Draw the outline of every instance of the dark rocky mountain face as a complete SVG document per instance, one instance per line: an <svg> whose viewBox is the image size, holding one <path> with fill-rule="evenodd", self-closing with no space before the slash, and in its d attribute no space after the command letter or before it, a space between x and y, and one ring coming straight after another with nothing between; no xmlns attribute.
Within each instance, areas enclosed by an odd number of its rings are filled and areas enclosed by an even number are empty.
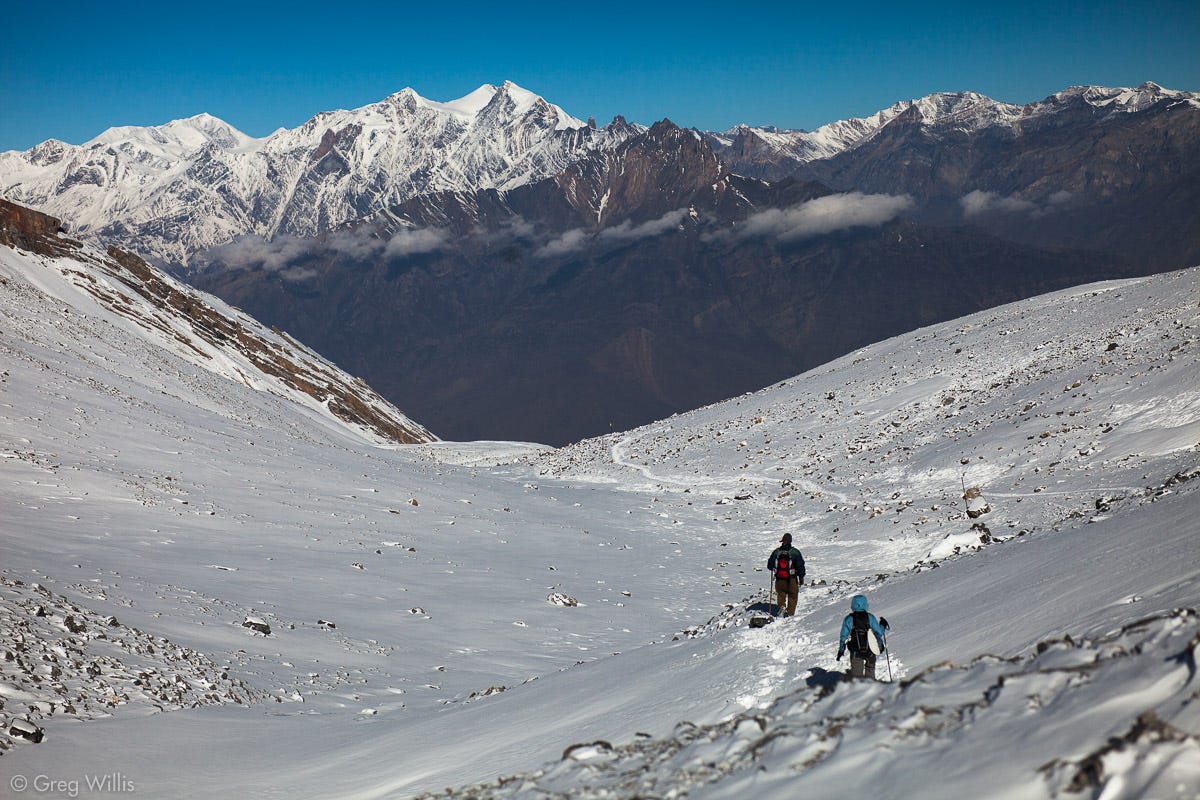
<svg viewBox="0 0 1200 800"><path fill-rule="evenodd" d="M1114 252L1141 259L1149 255L1160 268L1200 264L1200 119L1198 104L1150 85L1136 90L1145 106L1135 113L1114 110L1113 103L1088 102L1085 91L1068 91L1023 108L1005 123L972 127L960 116L926 119L916 104L898 115L859 145L825 159L807 159L774 149L754 129L741 129L727 146L709 137L733 171L773 179L792 177L821 182L837 191L908 193L918 201L916 218L942 225L964 221L1008 240L1045 247L1066 247Z"/></svg>
<svg viewBox="0 0 1200 800"><path fill-rule="evenodd" d="M297 240L257 258L241 250L217 249L193 282L308 342L447 439L523 439L558 444L640 424L768 385L882 338L1013 300L1092 280L1152 271L1162 263L1133 262L1115 253L1018 243L963 223L937 225L918 219L927 209L893 195L836 194L818 182L789 179L773 183L739 177L695 133L662 122L611 151L598 152L551 178L506 192L447 193L418 197L356 226L316 240Z"/></svg>

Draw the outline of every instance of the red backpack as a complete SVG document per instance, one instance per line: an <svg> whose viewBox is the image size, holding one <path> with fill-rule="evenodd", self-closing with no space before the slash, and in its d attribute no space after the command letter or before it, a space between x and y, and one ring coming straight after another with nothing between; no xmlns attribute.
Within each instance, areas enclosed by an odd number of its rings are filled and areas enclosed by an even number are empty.
<svg viewBox="0 0 1200 800"><path fill-rule="evenodd" d="M783 551L778 558L776 564L776 575L777 579L788 580L792 577L792 567L790 555L790 551Z"/></svg>

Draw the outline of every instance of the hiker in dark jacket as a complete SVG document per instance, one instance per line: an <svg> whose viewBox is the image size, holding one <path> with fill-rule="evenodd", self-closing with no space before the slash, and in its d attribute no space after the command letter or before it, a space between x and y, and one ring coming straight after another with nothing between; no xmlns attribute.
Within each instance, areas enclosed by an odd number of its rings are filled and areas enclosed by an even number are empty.
<svg viewBox="0 0 1200 800"><path fill-rule="evenodd" d="M886 631L888 627L886 619L882 618L878 619L868 611L868 600L862 594L853 596L851 604L852 612L843 619L837 657L840 662L849 644L851 660L851 677L869 677L875 680L876 656L886 648Z"/></svg>
<svg viewBox="0 0 1200 800"><path fill-rule="evenodd" d="M805 578L805 564L801 552L792 546L792 535L786 532L781 539L781 546L772 552L767 563L768 569L775 575L775 584L778 606L777 613L782 612L784 616L794 615L799 589ZM786 611L783 610L786 599Z"/></svg>

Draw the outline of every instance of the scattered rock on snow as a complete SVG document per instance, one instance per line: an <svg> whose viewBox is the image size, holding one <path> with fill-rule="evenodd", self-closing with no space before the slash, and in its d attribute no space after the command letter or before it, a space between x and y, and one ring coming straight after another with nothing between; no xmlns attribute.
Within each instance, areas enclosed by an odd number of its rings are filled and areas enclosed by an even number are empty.
<svg viewBox="0 0 1200 800"><path fill-rule="evenodd" d="M40 720L61 715L81 720L111 716L123 707L140 711L167 711L233 702L243 704L265 699L266 694L250 688L200 653L120 623L112 615L102 615L39 585L29 585L0 573L0 628L7 644L0 652L0 707L9 713L0 726L0 753L12 747L15 740L38 741Z"/></svg>
<svg viewBox="0 0 1200 800"><path fill-rule="evenodd" d="M13 736L20 737L35 743L40 743L44 738L44 731L36 725L24 719L18 718L13 720L10 725L8 733Z"/></svg>
<svg viewBox="0 0 1200 800"><path fill-rule="evenodd" d="M271 635L271 628L265 621L258 617L254 616L247 616L241 625L253 631L267 636Z"/></svg>

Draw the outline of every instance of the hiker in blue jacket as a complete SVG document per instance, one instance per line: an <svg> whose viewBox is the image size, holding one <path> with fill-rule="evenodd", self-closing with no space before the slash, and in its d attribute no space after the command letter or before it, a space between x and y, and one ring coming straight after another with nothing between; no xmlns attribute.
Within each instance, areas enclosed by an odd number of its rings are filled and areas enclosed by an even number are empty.
<svg viewBox="0 0 1200 800"><path fill-rule="evenodd" d="M841 660L849 644L851 660L850 677L868 677L875 679L876 655L886 649L886 632L888 624L885 618L878 619L868 611L868 600L863 594L853 596L851 603L852 612L845 617L841 629L837 659Z"/></svg>

